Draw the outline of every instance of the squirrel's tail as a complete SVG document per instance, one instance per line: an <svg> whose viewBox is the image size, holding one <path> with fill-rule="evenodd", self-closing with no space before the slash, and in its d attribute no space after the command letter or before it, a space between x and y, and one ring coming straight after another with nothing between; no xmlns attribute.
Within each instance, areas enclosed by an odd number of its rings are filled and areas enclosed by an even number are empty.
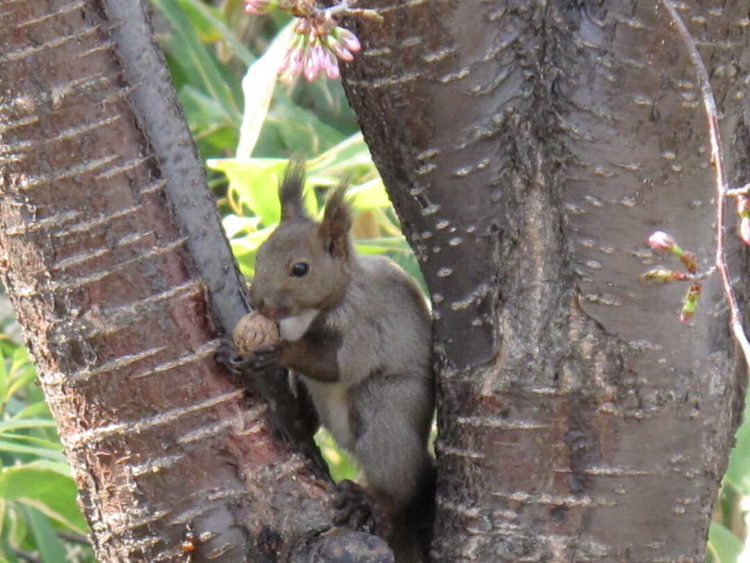
<svg viewBox="0 0 750 563"><path fill-rule="evenodd" d="M433 531L435 512L436 470L433 463L420 486L418 493L409 505L399 514L394 517L392 529L388 542L394 552L396 563L426 563L430 561L429 550Z"/></svg>

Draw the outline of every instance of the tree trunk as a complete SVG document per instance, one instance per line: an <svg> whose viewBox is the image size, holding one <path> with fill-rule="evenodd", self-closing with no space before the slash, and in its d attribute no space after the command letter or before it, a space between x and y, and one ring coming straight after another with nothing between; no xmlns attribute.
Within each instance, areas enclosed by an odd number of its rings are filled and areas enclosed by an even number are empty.
<svg viewBox="0 0 750 563"><path fill-rule="evenodd" d="M214 359L221 337L246 310L239 280L198 160L159 54L152 43L143 5L137 0L24 2L0 1L0 225L0 261L3 279L23 329L80 490L81 503L90 524L99 561L284 561L306 551L331 524L327 503L330 486L321 467L291 447L284 435L310 443L309 431L288 414L294 403L279 390L280 382L264 382L274 400L269 404L231 381Z"/></svg>
<svg viewBox="0 0 750 563"><path fill-rule="evenodd" d="M667 12L658 1L579 2L483 0L412 2L373 0L366 7L378 10L385 21L362 18L352 22L363 42L363 52L344 73L347 91L421 265L432 296L439 381L438 510L434 548L435 561L703 561L710 514L740 411L745 374L728 329L728 318L718 277L707 280L698 313L691 323L680 323L677 313L685 286L644 286L638 274L670 258L655 256L644 242L655 229L667 230L707 268L712 262L716 218L710 145L697 74ZM732 181L747 183L748 143L746 90L750 56L747 10L740 2L680 2L679 8L707 63L718 102ZM731 255L735 274L747 273L746 263L733 240Z"/></svg>

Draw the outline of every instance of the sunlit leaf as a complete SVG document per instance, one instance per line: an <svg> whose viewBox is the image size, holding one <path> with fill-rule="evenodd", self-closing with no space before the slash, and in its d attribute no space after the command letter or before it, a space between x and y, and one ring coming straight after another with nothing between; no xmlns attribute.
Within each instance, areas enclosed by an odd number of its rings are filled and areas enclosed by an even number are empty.
<svg viewBox="0 0 750 563"><path fill-rule="evenodd" d="M280 216L280 211L278 199L278 185L288 161L282 159L253 159L246 161L242 161L235 159L213 159L208 162L210 168L224 172L229 180L230 184L230 190L236 192L238 199L248 207L250 211L259 217L264 225L270 225L278 223Z"/></svg>
<svg viewBox="0 0 750 563"><path fill-rule="evenodd" d="M70 529L80 532L86 532L85 521L75 502L77 492L73 478L42 464L33 463L29 465L9 467L0 471L0 498L31 504Z"/></svg>
<svg viewBox="0 0 750 563"><path fill-rule="evenodd" d="M712 521L709 531L709 551L715 558L714 563L736 563L743 549L743 544L741 540L725 527L718 523Z"/></svg>
<svg viewBox="0 0 750 563"><path fill-rule="evenodd" d="M356 208L361 210L370 209L374 209L386 207L390 207L391 203L382 181L379 177L364 183L354 186L348 190L348 194L352 199Z"/></svg>
<svg viewBox="0 0 750 563"><path fill-rule="evenodd" d="M36 508L32 506L26 506L23 510L26 519L28 523L35 541L36 547L40 553L42 561L47 562L60 562L65 561L66 557L65 547L48 520L46 515Z"/></svg>
<svg viewBox="0 0 750 563"><path fill-rule="evenodd" d="M46 448L22 445L9 440L0 439L0 452L27 454L41 458L64 462L65 458L61 451Z"/></svg>
<svg viewBox="0 0 750 563"><path fill-rule="evenodd" d="M745 396L745 405L743 423L738 429L735 436L735 445L731 453L727 472L725 478L732 482L743 494L750 495L750 392Z"/></svg>
<svg viewBox="0 0 750 563"><path fill-rule="evenodd" d="M239 115L239 103L231 86L227 81L211 49L202 43L189 17L183 10L177 0L151 0L158 7L171 23L174 36L169 38L175 55L175 61L179 63L193 86L201 89L222 106L226 119L237 119Z"/></svg>
<svg viewBox="0 0 750 563"><path fill-rule="evenodd" d="M221 11L213 6L207 5L203 0L178 0L179 4L185 11L196 31L201 34L202 41L223 41L227 43L238 57L247 65L252 64L256 59L243 43L237 39L232 31L226 24L221 15Z"/></svg>
<svg viewBox="0 0 750 563"><path fill-rule="evenodd" d="M344 451L339 448L331 434L323 428L320 428L316 434L315 439L328 466L332 477L336 482L345 479L355 479L358 472L356 465L351 457Z"/></svg>
<svg viewBox="0 0 750 563"><path fill-rule="evenodd" d="M238 236L243 233L247 234L257 231L260 221L260 217L243 217L231 214L226 216L222 220L222 225L227 236L230 239Z"/></svg>
<svg viewBox="0 0 750 563"><path fill-rule="evenodd" d="M251 157L265 119L277 81L278 71L291 40L293 22L291 22L280 32L276 36L264 55L255 61L249 68L242 81L242 87L244 98L244 108L240 132L240 138L236 153L237 158L246 159Z"/></svg>
<svg viewBox="0 0 750 563"><path fill-rule="evenodd" d="M7 383L7 379L8 371L7 373L5 358L1 350L0 351L0 413L2 413L2 406L6 401Z"/></svg>
<svg viewBox="0 0 750 563"><path fill-rule="evenodd" d="M245 161L234 159L212 159L208 161L208 167L224 172L229 180L230 184L229 190L234 193L234 196L254 214L261 218L261 223L265 226L277 225L280 218L280 207L278 197L278 187L288 163L286 159L253 158ZM304 193L306 206L311 213L315 214L317 206L314 192L308 188Z"/></svg>
<svg viewBox="0 0 750 563"><path fill-rule="evenodd" d="M43 401L39 401L30 404L18 412L14 414L13 418L16 419L28 418L46 415L51 420L51 416L48 405Z"/></svg>

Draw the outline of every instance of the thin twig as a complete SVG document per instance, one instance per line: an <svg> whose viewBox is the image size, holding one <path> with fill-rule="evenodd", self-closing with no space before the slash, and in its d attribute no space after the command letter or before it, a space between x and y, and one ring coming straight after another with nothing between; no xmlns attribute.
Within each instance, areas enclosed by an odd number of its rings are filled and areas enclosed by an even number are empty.
<svg viewBox="0 0 750 563"><path fill-rule="evenodd" d="M726 195L729 197L746 196L750 195L750 183L743 186L736 188L731 188L726 191Z"/></svg>
<svg viewBox="0 0 750 563"><path fill-rule="evenodd" d="M730 325L733 333L742 350L746 364L750 370L750 344L742 326L741 314L737 302L725 257L726 225L726 200L728 188L723 151L718 122L718 116L715 100L705 65L692 36L670 0L660 0L668 12L680 36L684 42L699 79L701 94L706 113L712 149L712 158L715 170L717 227L716 234L716 254L715 263L721 277L725 295L730 311Z"/></svg>

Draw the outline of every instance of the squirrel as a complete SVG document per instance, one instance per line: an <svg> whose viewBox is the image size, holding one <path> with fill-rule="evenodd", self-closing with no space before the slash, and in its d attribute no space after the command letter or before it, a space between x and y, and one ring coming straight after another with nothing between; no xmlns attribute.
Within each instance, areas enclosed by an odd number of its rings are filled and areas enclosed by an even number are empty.
<svg viewBox="0 0 750 563"><path fill-rule="evenodd" d="M257 251L254 277L250 289L250 306L279 324L279 345L259 348L239 361L255 370L281 366L300 376L311 396L320 422L343 448L351 452L363 470L367 489L390 517L390 530L384 533L399 562L424 560L423 556L425 529L429 529L434 499L434 468L427 446L434 407L434 379L432 365L431 319L427 303L414 280L392 260L382 256L358 255L350 238L353 214L344 199L347 183L339 184L327 200L322 221L318 223L307 214L303 205L304 163L292 162L287 168L279 189L282 221ZM351 493L353 484L342 482L342 496Z"/></svg>

